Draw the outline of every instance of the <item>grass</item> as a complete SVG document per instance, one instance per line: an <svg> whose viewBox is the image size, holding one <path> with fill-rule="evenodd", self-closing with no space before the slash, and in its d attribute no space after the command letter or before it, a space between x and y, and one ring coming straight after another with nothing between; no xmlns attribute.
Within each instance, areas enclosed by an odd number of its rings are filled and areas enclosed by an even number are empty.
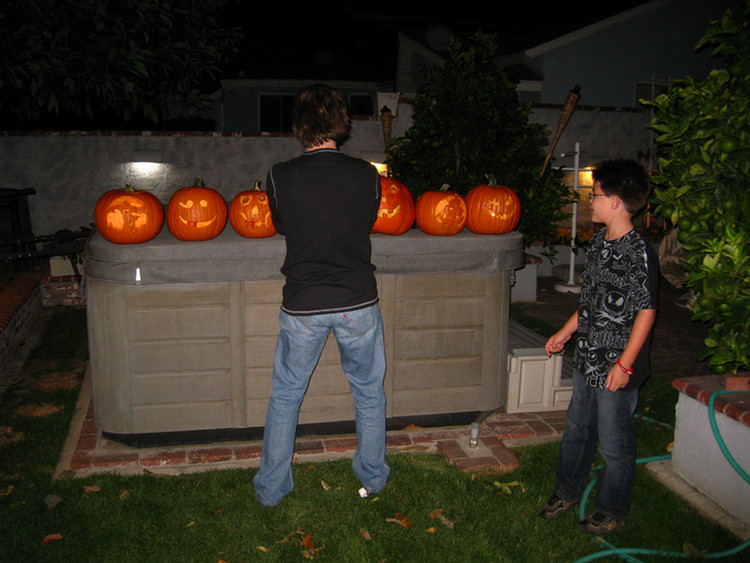
<svg viewBox="0 0 750 563"><path fill-rule="evenodd" d="M312 559L334 562L572 562L604 549L600 542L576 529L577 512L550 523L535 516L553 486L558 443L515 448L521 468L509 474L466 475L435 455L390 455L391 479L385 491L374 498L359 499L349 460L294 466L295 490L275 509L261 509L255 501L251 479L255 470L225 470L178 476L121 476L105 474L79 479L52 480L51 475L65 439L86 360L85 313L82 309L59 309L29 360L22 377L0 400L0 561L129 563L174 562L196 563L285 562ZM704 519L683 500L655 481L642 464L638 469L631 514L626 525L607 539L617 546L682 551L684 542L711 553L735 547L740 541L724 529ZM673 437L670 428L642 420L639 424L640 456L662 455ZM650 382L644 392L642 412L660 420L674 410L674 397L665 384ZM661 558L638 555L640 561L665 561ZM746 561L747 552L727 561ZM613 556L602 561L621 561Z"/></svg>

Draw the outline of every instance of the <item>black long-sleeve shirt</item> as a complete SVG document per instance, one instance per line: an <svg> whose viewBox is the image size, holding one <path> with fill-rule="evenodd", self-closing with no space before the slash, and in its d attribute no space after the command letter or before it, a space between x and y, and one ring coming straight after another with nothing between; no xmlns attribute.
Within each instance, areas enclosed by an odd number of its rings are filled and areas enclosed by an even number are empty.
<svg viewBox="0 0 750 563"><path fill-rule="evenodd" d="M358 309L377 303L378 295L371 255L370 233L377 216L381 196L380 178L375 168L367 162L344 154L334 149L317 149L283 163L274 165L269 172L266 186L273 220L278 232L285 236L287 252L281 271L286 281L283 291L282 307L287 313L306 315Z"/></svg>

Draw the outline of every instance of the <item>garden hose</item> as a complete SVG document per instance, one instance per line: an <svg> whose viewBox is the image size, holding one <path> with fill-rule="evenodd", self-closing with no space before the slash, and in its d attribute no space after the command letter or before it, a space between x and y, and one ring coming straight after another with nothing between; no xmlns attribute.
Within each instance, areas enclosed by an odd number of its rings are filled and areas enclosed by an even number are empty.
<svg viewBox="0 0 750 563"><path fill-rule="evenodd" d="M720 559L734 555L750 547L750 538L733 548L718 552L703 554L698 557L680 552L674 552L644 548L617 548L602 538L596 538L606 545L606 549L579 559L574 563L584 563L613 555L617 555L628 561L642 563L631 555L655 555L683 559ZM730 464L745 481L750 484L750 475L742 469L728 450L724 441L720 434L716 421L714 406L716 398L722 394L740 393L744 391L735 391L717 390L711 396L708 403L709 419L713 433L722 452ZM583 494L579 508L580 518L585 518L585 507L589 496L597 481L596 472L604 466L600 465L592 469L592 477ZM663 460L672 458L671 454L637 459L636 463L640 464ZM641 416L645 420L662 424L657 421Z"/></svg>

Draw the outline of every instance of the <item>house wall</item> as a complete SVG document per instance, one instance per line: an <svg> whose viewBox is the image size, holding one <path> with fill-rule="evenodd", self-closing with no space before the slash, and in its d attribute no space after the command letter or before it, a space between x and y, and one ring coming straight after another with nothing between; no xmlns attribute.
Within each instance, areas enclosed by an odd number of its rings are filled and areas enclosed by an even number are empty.
<svg viewBox="0 0 750 563"><path fill-rule="evenodd" d="M97 200L105 191L122 187L129 182L136 188L150 190L165 204L178 188L191 184L199 175L208 186L215 188L229 201L237 192L252 186L257 178L264 183L270 165L301 154L299 143L291 136L257 134L117 132L99 133L0 133L0 176L3 188L33 188L37 191L29 200L33 231L37 236L51 234L61 229L75 230L93 224L93 211ZM559 158L559 152L572 151L576 140L582 144L581 166L609 157L637 158L637 151L648 148L649 134L646 128L648 114L641 112L615 111L582 107L574 113L558 145L552 165L572 167L572 159ZM351 137L342 147L343 152L372 161L382 162L384 158L384 140L380 120L354 120ZM164 161L151 171L142 171L131 163L136 148L160 152ZM553 133L560 118L560 106L535 108L530 120L546 124ZM403 102L393 125L393 136L402 135L410 123L409 107Z"/></svg>
<svg viewBox="0 0 750 563"><path fill-rule="evenodd" d="M717 60L712 58L709 51L695 52L695 46L704 33L709 22L722 16L729 7L737 4L729 0L664 0L650 3L635 9L638 15L626 18L621 15L530 50L528 64L543 76L542 103L563 103L570 88L581 85L581 103L621 107L636 107L634 83L654 80L671 80L689 76L701 78L718 65Z"/></svg>

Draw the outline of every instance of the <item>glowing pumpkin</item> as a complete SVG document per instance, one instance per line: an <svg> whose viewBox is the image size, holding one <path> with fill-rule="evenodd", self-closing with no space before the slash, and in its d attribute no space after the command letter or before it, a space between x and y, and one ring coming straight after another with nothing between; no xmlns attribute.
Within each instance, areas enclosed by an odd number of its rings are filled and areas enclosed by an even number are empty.
<svg viewBox="0 0 750 563"><path fill-rule="evenodd" d="M404 184L392 178L381 177L381 200L376 221L373 227L372 232L394 235L400 235L408 231L414 224L416 213L416 209L413 197L411 193Z"/></svg>
<svg viewBox="0 0 750 563"><path fill-rule="evenodd" d="M272 221L267 192L260 189L260 182L256 181L253 189L240 192L233 199L229 208L229 221L236 232L245 238L262 238L274 235L277 231Z"/></svg>
<svg viewBox="0 0 750 563"><path fill-rule="evenodd" d="M167 207L166 220L169 231L177 239L187 241L194 241L209 240L219 235L226 225L228 212L226 203L221 195L216 190L204 186L202 181L199 177L195 183L197 185L180 188L172 196Z"/></svg>
<svg viewBox="0 0 750 563"><path fill-rule="evenodd" d="M467 219L467 210L464 198L457 192L449 190L449 186L445 185L439 190L428 191L420 195L416 203L416 221L418 226L423 232L433 235L455 235L464 229Z"/></svg>
<svg viewBox="0 0 750 563"><path fill-rule="evenodd" d="M490 185L480 185L470 189L465 198L468 212L467 221L467 228L474 233L481 234L503 234L512 231L518 224L521 214L521 204L520 199L516 192L509 187Z"/></svg>
<svg viewBox="0 0 750 563"><path fill-rule="evenodd" d="M106 240L119 244L134 244L146 242L154 238L161 230L164 220L164 211L161 202L150 192L135 189L128 183L125 188L107 191L97 201L94 212L95 223L98 230Z"/></svg>

